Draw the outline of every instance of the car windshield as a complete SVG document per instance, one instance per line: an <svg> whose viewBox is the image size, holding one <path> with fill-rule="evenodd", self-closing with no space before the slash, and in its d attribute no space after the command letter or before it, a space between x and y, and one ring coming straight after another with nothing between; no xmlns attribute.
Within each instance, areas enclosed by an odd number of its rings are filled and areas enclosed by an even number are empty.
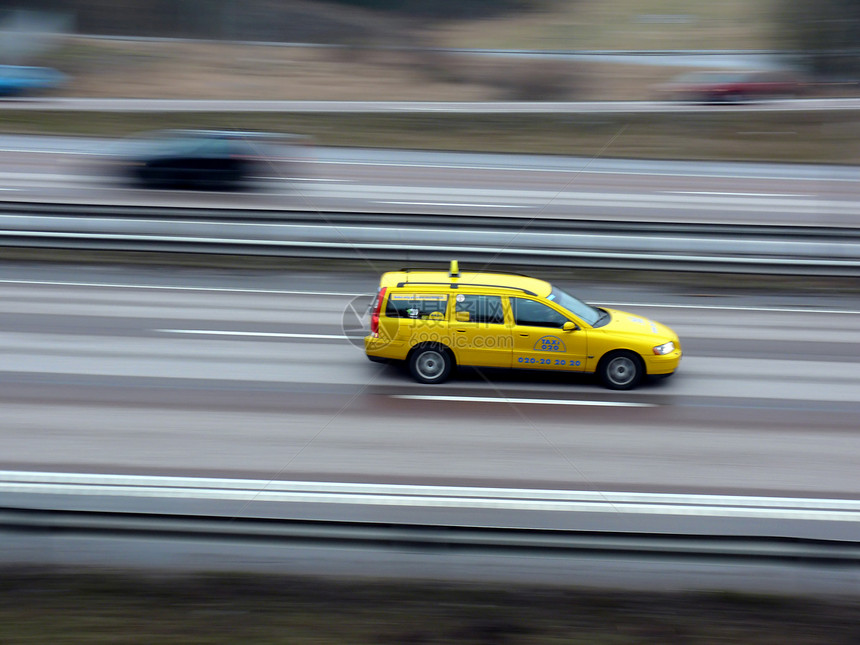
<svg viewBox="0 0 860 645"><path fill-rule="evenodd" d="M603 318L608 316L605 312L591 306L575 297L556 287L552 287L548 300L555 302L581 319L591 326L599 326L598 323Z"/></svg>

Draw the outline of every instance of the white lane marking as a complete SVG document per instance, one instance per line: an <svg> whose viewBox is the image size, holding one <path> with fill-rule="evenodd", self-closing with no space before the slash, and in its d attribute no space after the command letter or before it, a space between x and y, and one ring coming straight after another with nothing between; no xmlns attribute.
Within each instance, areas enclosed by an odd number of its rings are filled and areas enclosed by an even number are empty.
<svg viewBox="0 0 860 645"><path fill-rule="evenodd" d="M808 194L795 194L773 193L760 193L738 192L716 191L657 191L664 194L702 195L711 196L731 196L754 197L811 197L814 195Z"/></svg>
<svg viewBox="0 0 860 645"><path fill-rule="evenodd" d="M860 310L843 310L821 309L765 307L751 307L720 305L700 305L666 304L624 303L601 302L596 304L601 306L616 307L626 307L637 308L641 307L679 309L706 310L739 311L757 312L811 314L837 314L860 315Z"/></svg>
<svg viewBox="0 0 860 645"><path fill-rule="evenodd" d="M463 207L486 208L507 208L518 209L529 208L526 206L516 205L494 204L466 203L453 203L431 202L409 201L388 201L376 200L376 203L399 205L411 205L434 206Z"/></svg>
<svg viewBox="0 0 860 645"><path fill-rule="evenodd" d="M11 471L0 471L0 492L13 493L191 499L241 500L245 501L350 504L477 509L583 512L630 513L660 515L682 515L860 522L860 500L713 495L495 488L258 480L234 479Z"/></svg>
<svg viewBox="0 0 860 645"><path fill-rule="evenodd" d="M267 289L249 289L245 288L144 285L51 281L0 279L0 284L18 284L25 285L131 289L146 290L188 291L282 295L348 297L373 297L374 293L307 291ZM658 303L631 303L598 301L590 298L589 302L596 305L614 307L640 307L701 310L740 311L757 312L829 314L860 315L860 310L846 310L780 307L768 307Z"/></svg>
<svg viewBox="0 0 860 645"><path fill-rule="evenodd" d="M497 397L456 396L440 395L390 395L390 398L413 400L467 402L492 403L527 404L550 405L585 406L610 407L656 407L656 404L610 401L569 400L565 399L541 399Z"/></svg>
<svg viewBox="0 0 860 645"><path fill-rule="evenodd" d="M156 329L153 331L161 333L202 335L232 336L255 337L288 338L329 339L335 339L339 340L364 337L355 336L322 334L267 332L258 332L223 330L205 330L183 329Z"/></svg>
<svg viewBox="0 0 860 645"><path fill-rule="evenodd" d="M293 177L291 178L286 178L285 181L289 181L293 182L297 181L314 182L320 182L343 183L351 183L356 180L344 179L314 178L305 178ZM274 177L274 179L283 179L285 178L279 177Z"/></svg>
<svg viewBox="0 0 860 645"><path fill-rule="evenodd" d="M508 197L511 202L529 202L529 205L552 203L557 206L614 208L640 210L650 208L672 209L683 214L694 208L700 212L694 221L704 221L704 211L719 213L721 220L727 207L744 209L752 213L759 213L835 215L856 215L856 203L848 199L823 199L814 195L806 198L772 196L746 197L727 194L714 195L680 194L660 194L653 192L590 192L574 189L558 191L496 189L492 190L464 188L460 189L446 189L445 198L498 199ZM324 198L364 198L370 200L390 199L396 196L407 196L412 199L432 200L438 196L439 190L429 186L353 185L348 187L334 184L319 189L318 197Z"/></svg>
<svg viewBox="0 0 860 645"><path fill-rule="evenodd" d="M367 166L467 170L479 170L546 173L563 173L581 175L593 174L603 175L650 176L763 180L853 182L857 179L834 177L794 177L785 175L713 173L701 172L683 172L609 169L590 169L584 166L565 168L529 167L432 163L412 163L369 161L327 160L315 160L307 162L322 165Z"/></svg>

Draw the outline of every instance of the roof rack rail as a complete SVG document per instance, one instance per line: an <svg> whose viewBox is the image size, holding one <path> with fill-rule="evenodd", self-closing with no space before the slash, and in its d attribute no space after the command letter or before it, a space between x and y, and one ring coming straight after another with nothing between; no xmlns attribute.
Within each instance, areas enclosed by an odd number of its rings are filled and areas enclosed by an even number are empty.
<svg viewBox="0 0 860 645"><path fill-rule="evenodd" d="M459 272L485 274L491 274L508 275L531 278L531 275L515 272L505 271L461 269ZM397 270L399 272L407 273L414 272L442 272L445 270L437 267L405 267Z"/></svg>
<svg viewBox="0 0 860 645"><path fill-rule="evenodd" d="M537 294L525 288L512 286L477 283L449 282L432 282L428 281L412 282L399 282L396 287L401 288L408 286L447 286L452 289L457 289L462 286L503 289L518 291L535 297Z"/></svg>

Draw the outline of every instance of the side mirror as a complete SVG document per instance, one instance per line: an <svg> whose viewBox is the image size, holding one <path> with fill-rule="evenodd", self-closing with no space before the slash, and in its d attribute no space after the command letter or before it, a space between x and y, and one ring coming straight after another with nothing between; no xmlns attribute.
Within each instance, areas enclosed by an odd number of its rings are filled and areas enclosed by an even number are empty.
<svg viewBox="0 0 860 645"><path fill-rule="evenodd" d="M466 311L459 311L455 313L455 318L457 322L470 322L470 312Z"/></svg>
<svg viewBox="0 0 860 645"><path fill-rule="evenodd" d="M562 330L566 332L571 332L579 329L579 327L574 323L570 321L564 323Z"/></svg>

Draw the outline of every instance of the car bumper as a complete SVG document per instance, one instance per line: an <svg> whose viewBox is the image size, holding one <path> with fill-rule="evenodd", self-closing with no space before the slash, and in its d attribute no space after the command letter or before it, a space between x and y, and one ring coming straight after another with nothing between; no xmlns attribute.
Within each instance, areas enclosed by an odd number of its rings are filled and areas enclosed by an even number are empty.
<svg viewBox="0 0 860 645"><path fill-rule="evenodd" d="M645 357L646 368L648 375L667 375L673 373L677 368L680 362L683 353L679 349L663 356L654 355Z"/></svg>
<svg viewBox="0 0 860 645"><path fill-rule="evenodd" d="M378 362L383 362L389 360L404 360L408 349L403 341L393 341L389 339L370 336L366 336L364 340L365 344L365 352L370 360Z"/></svg>

